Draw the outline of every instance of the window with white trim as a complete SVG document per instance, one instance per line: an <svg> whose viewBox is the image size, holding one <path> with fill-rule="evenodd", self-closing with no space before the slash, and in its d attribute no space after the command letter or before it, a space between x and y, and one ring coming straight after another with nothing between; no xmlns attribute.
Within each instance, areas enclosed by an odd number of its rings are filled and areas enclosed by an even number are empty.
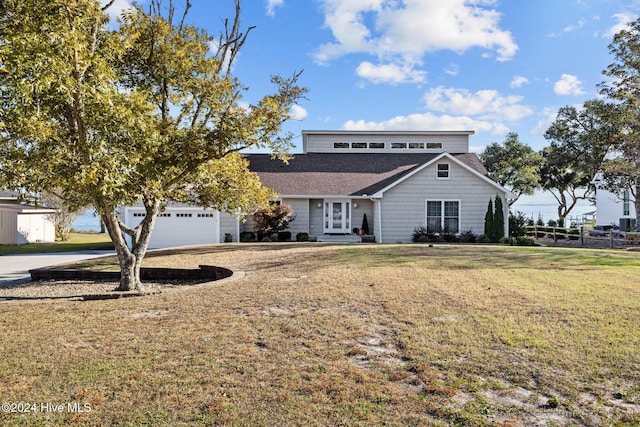
<svg viewBox="0 0 640 427"><path fill-rule="evenodd" d="M460 201L440 200L426 200L426 225L428 233L451 233L455 234L459 233L460 227Z"/></svg>
<svg viewBox="0 0 640 427"><path fill-rule="evenodd" d="M450 172L448 163L438 163L437 166L437 179L449 179L450 175L449 172Z"/></svg>

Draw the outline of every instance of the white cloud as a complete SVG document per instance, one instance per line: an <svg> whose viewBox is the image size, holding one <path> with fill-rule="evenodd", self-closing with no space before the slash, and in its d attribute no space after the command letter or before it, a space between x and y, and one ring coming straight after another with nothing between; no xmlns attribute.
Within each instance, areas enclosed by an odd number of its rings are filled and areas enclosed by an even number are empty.
<svg viewBox="0 0 640 427"><path fill-rule="evenodd" d="M404 131L409 130L474 130L478 132L488 132L494 135L500 135L508 132L508 128L504 124L500 123L478 120L468 117L456 117L448 115L437 116L431 113L425 113L423 114L414 114L406 116L398 116L385 121L379 122L359 120L351 120L344 123L342 127L343 130L400 130Z"/></svg>
<svg viewBox="0 0 640 427"><path fill-rule="evenodd" d="M457 76L459 73L459 66L456 64L450 64L448 68L445 71L446 74L453 76Z"/></svg>
<svg viewBox="0 0 640 427"><path fill-rule="evenodd" d="M554 84L554 92L558 95L562 96L571 95L581 95L586 94L582 88L582 83L576 76L568 74L562 74L561 79Z"/></svg>
<svg viewBox="0 0 640 427"><path fill-rule="evenodd" d="M513 88L519 88L523 86L524 84L528 84L529 80L525 77L521 76L514 76L514 77L510 83L510 87Z"/></svg>
<svg viewBox="0 0 640 427"><path fill-rule="evenodd" d="M584 19L580 19L577 24L570 25L564 28L563 31L565 33L569 33L578 30L582 28L586 25L587 21Z"/></svg>
<svg viewBox="0 0 640 427"><path fill-rule="evenodd" d="M267 0L266 14L269 16L274 16L276 7L280 7L284 4L284 0Z"/></svg>
<svg viewBox="0 0 640 427"><path fill-rule="evenodd" d="M629 23L638 18L635 14L625 13L617 13L611 17L617 22L606 31L602 33L602 37L606 38L611 39L618 33L629 28Z"/></svg>
<svg viewBox="0 0 640 427"><path fill-rule="evenodd" d="M521 104L522 97L510 95L505 97L494 90L482 90L472 93L464 89L446 88L441 86L430 90L425 94L424 99L427 109L443 112L477 117L484 120L511 121L516 121L533 114L533 110L529 107Z"/></svg>
<svg viewBox="0 0 640 427"><path fill-rule="evenodd" d="M356 70L356 74L361 77L374 83L389 83L393 84L406 83L420 83L425 81L426 72L418 70L414 70L412 66L410 65L401 66L397 64L386 64L376 65L366 61L360 64Z"/></svg>
<svg viewBox="0 0 640 427"><path fill-rule="evenodd" d="M293 120L300 121L304 119L308 116L308 113L306 109L296 104L294 104L291 108L289 114L289 118Z"/></svg>
<svg viewBox="0 0 640 427"><path fill-rule="evenodd" d="M543 116L537 124L535 128L531 131L531 135L536 136L542 136L548 129L555 120L556 119L558 110L553 108L548 107L543 110L542 116Z"/></svg>
<svg viewBox="0 0 640 427"><path fill-rule="evenodd" d="M322 0L325 17L325 24L332 32L335 42L320 45L313 57L317 63L324 64L342 56L354 53L365 53L376 57L384 64L395 64L399 69L413 68L416 64L420 64L425 54L442 50L462 52L472 48L481 48L494 53L499 61L506 61L514 56L518 48L510 32L501 29L499 25L500 15L493 7L495 2L487 0L406 0L402 2L389 0Z"/></svg>

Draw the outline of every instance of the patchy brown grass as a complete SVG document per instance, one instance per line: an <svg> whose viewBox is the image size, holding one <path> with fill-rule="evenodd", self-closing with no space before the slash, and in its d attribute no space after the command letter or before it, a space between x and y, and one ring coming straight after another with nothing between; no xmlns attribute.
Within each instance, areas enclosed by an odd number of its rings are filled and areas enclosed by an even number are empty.
<svg viewBox="0 0 640 427"><path fill-rule="evenodd" d="M479 246L367 245L345 246L309 244L215 246L151 253L145 265L192 268L205 263L246 271L245 277L208 286L140 298L87 302L10 303L0 305L3 335L0 347L0 394L3 402L36 403L36 409L18 413L0 412L1 425L390 425L637 425L640 421L640 323L639 254L620 251ZM89 405L89 412L68 411L69 401ZM66 405L62 413L47 412L46 403Z"/></svg>

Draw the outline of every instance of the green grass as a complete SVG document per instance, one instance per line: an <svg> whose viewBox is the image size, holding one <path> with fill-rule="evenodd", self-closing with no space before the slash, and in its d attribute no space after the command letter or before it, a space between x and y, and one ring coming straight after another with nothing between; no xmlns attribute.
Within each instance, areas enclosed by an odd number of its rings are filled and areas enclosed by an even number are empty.
<svg viewBox="0 0 640 427"><path fill-rule="evenodd" d="M79 414L0 413L1 425L228 425L232 426L309 425L505 425L640 425L640 291L640 255L625 251L442 245L376 245L258 244L254 245L225 245L149 253L146 265L191 268L203 263L245 270L244 278L150 297L94 302L58 302L0 305L4 333L0 350L0 394L4 401L69 402L90 403L92 412Z"/></svg>
<svg viewBox="0 0 640 427"><path fill-rule="evenodd" d="M114 248L108 234L92 233L71 233L68 241L51 243L33 243L21 245L0 245L0 256L5 255L43 253L68 252L72 251L93 250L110 250Z"/></svg>

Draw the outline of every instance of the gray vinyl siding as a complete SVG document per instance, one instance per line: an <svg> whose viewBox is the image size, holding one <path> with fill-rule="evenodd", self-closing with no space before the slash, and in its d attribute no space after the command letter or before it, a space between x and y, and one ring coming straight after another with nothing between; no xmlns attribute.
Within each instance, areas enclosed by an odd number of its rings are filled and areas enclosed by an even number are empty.
<svg viewBox="0 0 640 427"><path fill-rule="evenodd" d="M231 234L233 242L238 242L239 240L237 222L237 216L233 215L226 212L220 212L220 240L222 244L225 238L225 234ZM242 227L242 224L239 225Z"/></svg>
<svg viewBox="0 0 640 427"><path fill-rule="evenodd" d="M309 232L309 199L283 199L282 203L289 205L293 208L294 212L295 220L290 223L286 231L290 231L292 235L292 239L295 240L297 234L301 232Z"/></svg>
<svg viewBox="0 0 640 427"><path fill-rule="evenodd" d="M374 213L373 204L370 200L356 199L352 199L352 228L356 228L361 229L364 215L366 214L367 218L367 222L369 227L369 233L373 235L373 229ZM354 203L358 205L358 208L354 207Z"/></svg>
<svg viewBox="0 0 640 427"><path fill-rule="evenodd" d="M499 189L460 166L448 160L436 163L450 163L450 179L436 179L436 164L431 165L384 193L382 201L382 237L384 243L410 242L413 230L417 227L425 225L426 217L426 200L448 200L460 202L460 232L471 230L474 234L479 235L484 233L484 220L489 200L494 198L500 193ZM505 209L505 219L509 218L503 192L501 195Z"/></svg>
<svg viewBox="0 0 640 427"><path fill-rule="evenodd" d="M331 134L305 135L306 141L305 152L310 153L319 153L323 152L338 153L378 153L382 152L391 153L409 152L434 153L446 152L453 153L464 153L468 152L468 135L464 134L459 135L415 134L398 135L386 134L374 135L376 134L359 134L351 135L347 133L343 134ZM439 142L443 143L443 149L390 149L390 142ZM344 142L385 143L385 149L372 149L368 148L358 149L335 149L333 144L337 142Z"/></svg>

